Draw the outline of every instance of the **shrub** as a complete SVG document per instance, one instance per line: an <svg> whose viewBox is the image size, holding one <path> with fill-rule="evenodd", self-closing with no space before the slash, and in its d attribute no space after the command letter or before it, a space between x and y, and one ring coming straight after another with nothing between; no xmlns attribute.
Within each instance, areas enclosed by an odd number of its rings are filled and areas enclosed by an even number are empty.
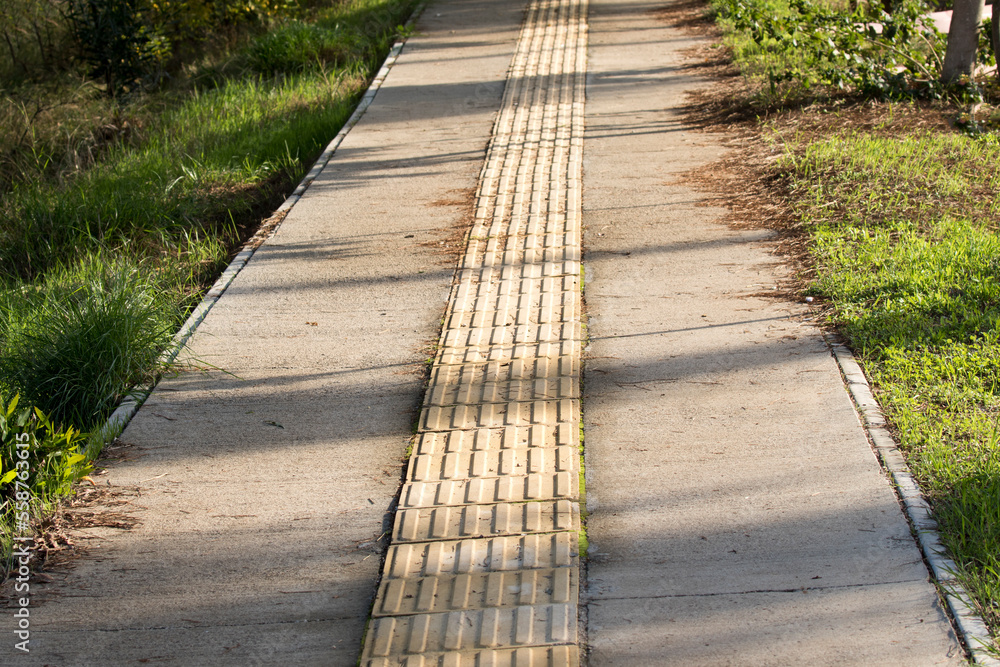
<svg viewBox="0 0 1000 667"><path fill-rule="evenodd" d="M88 437L73 428L60 429L37 408L20 407L19 397L15 396L9 401L0 400L0 551L6 561L10 554L13 538L20 535L29 536L33 533L37 521L54 501L70 492L72 484L92 468L83 449Z"/></svg>
<svg viewBox="0 0 1000 667"><path fill-rule="evenodd" d="M0 4L0 82L7 84L40 78L47 74L67 68L70 50L66 48L66 27L59 10L58 0L3 0Z"/></svg>
<svg viewBox="0 0 1000 667"><path fill-rule="evenodd" d="M67 0L65 15L71 30L89 67L91 75L103 80L106 86L106 93L111 97L119 98L138 87L147 76L153 74L159 63L167 54L168 49L165 40L154 35L145 24L140 12L140 0Z"/></svg>
<svg viewBox="0 0 1000 667"><path fill-rule="evenodd" d="M937 77L945 44L943 36L924 15L929 10L922 2L911 0L897 3L891 15L869 4L857 3L857 8L850 11L830 9L820 1L804 0L713 0L713 5L721 18L748 38L738 45L739 56L767 79L773 93L780 85L791 86L805 92L817 87L851 92L878 99L939 98L944 94Z"/></svg>

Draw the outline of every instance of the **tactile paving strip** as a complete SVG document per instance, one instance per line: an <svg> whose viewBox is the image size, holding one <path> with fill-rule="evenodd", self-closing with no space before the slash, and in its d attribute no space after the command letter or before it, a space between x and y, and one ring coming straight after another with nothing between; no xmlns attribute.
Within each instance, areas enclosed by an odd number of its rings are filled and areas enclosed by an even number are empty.
<svg viewBox="0 0 1000 667"><path fill-rule="evenodd" d="M456 666L473 665L566 667L579 664L577 622L579 589L580 469L579 450L580 398L581 167L586 37L586 0L533 0L529 5L508 74L505 92L479 181L474 224L445 315L439 351L433 366L382 577L362 653L361 665Z"/></svg>

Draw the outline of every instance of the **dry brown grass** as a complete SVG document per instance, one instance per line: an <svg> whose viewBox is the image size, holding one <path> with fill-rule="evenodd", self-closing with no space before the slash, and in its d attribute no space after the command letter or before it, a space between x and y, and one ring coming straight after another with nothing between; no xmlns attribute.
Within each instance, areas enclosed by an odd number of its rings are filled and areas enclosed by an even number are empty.
<svg viewBox="0 0 1000 667"><path fill-rule="evenodd" d="M90 553L93 548L92 540L100 540L84 531L95 528L130 529L138 525L138 520L124 510L139 495L138 488L103 485L90 478L85 478L76 488L73 496L62 500L56 512L44 519L29 548L31 553L31 573L29 582L32 586L32 605L38 605L47 598L45 588L36 589L34 585L51 583L54 575L62 571L77 559ZM4 607L11 608L15 606L12 593L13 579L8 579L0 583L0 598Z"/></svg>
<svg viewBox="0 0 1000 667"><path fill-rule="evenodd" d="M95 165L115 145L136 143L142 141L144 121L96 94L92 85L62 81L57 87L42 84L24 85L13 90L0 91L0 192L7 192L17 183L24 183L41 178L60 180Z"/></svg>

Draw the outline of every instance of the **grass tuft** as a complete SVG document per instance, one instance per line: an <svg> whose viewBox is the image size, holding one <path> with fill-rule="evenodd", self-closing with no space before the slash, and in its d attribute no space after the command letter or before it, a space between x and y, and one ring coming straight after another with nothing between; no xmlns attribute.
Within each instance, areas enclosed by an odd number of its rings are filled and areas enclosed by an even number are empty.
<svg viewBox="0 0 1000 667"><path fill-rule="evenodd" d="M41 283L23 285L0 292L0 343L0 384L8 396L18 394L58 422L95 426L109 415L133 385L150 383L157 368L156 358L169 343L176 323L176 295L164 290L159 280L137 263L94 255L66 270L50 271Z"/></svg>
<svg viewBox="0 0 1000 667"><path fill-rule="evenodd" d="M325 66L340 64L348 59L354 46L354 39L349 35L345 35L340 31L314 24L297 21L290 21L257 40L247 49L246 56L247 65L254 71L261 74L270 75L283 72L298 72L314 69L321 69Z"/></svg>

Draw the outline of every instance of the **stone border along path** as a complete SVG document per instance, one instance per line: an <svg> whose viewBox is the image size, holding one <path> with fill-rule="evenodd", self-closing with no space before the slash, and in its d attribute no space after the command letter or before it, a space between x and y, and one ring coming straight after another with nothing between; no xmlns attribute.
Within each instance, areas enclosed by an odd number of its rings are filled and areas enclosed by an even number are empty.
<svg viewBox="0 0 1000 667"><path fill-rule="evenodd" d="M479 184L475 221L448 308L380 584L362 655L362 664L377 667L405 663L492 664L491 660L529 664L578 664L577 627L579 587L579 422L581 322L581 162L585 84L586 0L535 0L527 11Z"/></svg>
<svg viewBox="0 0 1000 667"><path fill-rule="evenodd" d="M951 619L974 663L991 667L1000 667L1000 660L988 651L994 644L984 620L976 610L970 593L956 576L958 567L948 555L940 540L937 523L900 449L886 426L885 418L875 398L865 375L850 349L829 334L825 339L838 363L844 380L874 449L893 482L901 503L914 531L919 546L951 614Z"/></svg>

